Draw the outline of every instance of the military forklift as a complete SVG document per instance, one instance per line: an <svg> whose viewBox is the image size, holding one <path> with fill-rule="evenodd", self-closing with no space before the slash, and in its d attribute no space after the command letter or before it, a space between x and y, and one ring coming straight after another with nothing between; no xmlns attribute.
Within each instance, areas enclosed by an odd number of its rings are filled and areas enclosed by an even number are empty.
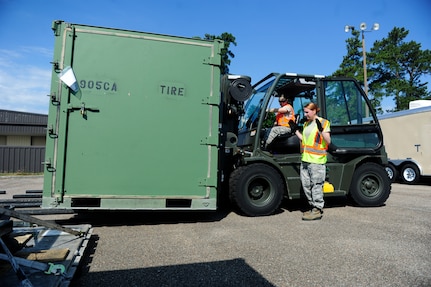
<svg viewBox="0 0 431 287"><path fill-rule="evenodd" d="M295 111L296 122L301 130L305 121L303 109L304 105L311 101L317 103L321 110L319 115L331 121L331 135L332 143L328 149L327 177L324 187L324 196L348 196L357 206L381 206L390 195L391 186L385 168L388 162L383 142L382 132L374 110L357 81L347 78L332 78L316 75L284 74L272 73L253 85L251 97L245 103L242 114L239 118L237 137L233 131L227 145L236 144L232 149L234 160L234 168L229 177L230 197L243 213L250 216L271 214L278 208L284 197L291 199L300 199L302 195L299 169L301 164L300 143L298 137L292 133L278 136L265 151L264 138L274 121L274 114L267 111L278 104L278 98L281 94L288 98Z"/></svg>

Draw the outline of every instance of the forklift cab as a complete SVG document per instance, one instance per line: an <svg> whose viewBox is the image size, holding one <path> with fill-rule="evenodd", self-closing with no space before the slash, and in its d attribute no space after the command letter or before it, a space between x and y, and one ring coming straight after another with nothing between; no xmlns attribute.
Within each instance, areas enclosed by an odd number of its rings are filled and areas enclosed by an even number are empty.
<svg viewBox="0 0 431 287"><path fill-rule="evenodd" d="M268 131L274 124L276 114L268 112L270 108L279 107L278 98L282 94L288 99L294 110L297 123L301 132L305 120L303 106L310 102L316 102L320 108L319 116L328 119L331 123L331 137L332 141L330 153L334 155L357 154L377 154L383 146L383 137L378 121L371 104L359 85L354 79L346 78L328 78L317 75L304 75L288 73L284 74L272 73L253 86L253 94L245 104L244 115L240 118L238 137L238 146L247 151L253 152L258 149L263 149L264 138ZM296 135L291 133L280 136L273 141L270 152L277 154L291 154L300 152L300 142Z"/></svg>

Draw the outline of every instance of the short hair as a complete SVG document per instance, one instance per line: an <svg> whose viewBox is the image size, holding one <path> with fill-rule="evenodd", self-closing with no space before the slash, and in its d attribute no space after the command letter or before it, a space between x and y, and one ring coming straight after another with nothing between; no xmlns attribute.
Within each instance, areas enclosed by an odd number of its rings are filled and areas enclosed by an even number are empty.
<svg viewBox="0 0 431 287"><path fill-rule="evenodd" d="M279 101L286 102L286 101L289 102L291 101L291 99L287 97L283 94L281 94L279 98Z"/></svg>

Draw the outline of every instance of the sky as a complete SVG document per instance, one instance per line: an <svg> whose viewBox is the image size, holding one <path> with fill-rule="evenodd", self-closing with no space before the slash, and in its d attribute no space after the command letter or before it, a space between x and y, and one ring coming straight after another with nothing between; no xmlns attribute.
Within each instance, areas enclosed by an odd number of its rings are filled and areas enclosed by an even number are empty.
<svg viewBox="0 0 431 287"><path fill-rule="evenodd" d="M431 0L364 0L360 1L340 0L310 0L306 1L276 0L220 0L216 1L200 0L160 0L154 1L140 0L136 1L118 0L75 0L71 1L59 0L0 0L0 109L48 114L51 73L54 39L51 24L53 20L64 20L65 22L187 37L204 36L205 34L220 35L224 32L231 33L236 39L237 45L229 48L235 55L230 66L230 73L250 76L253 84L272 72L286 72L310 74L329 75L337 70L347 52L346 47L346 39L352 36L344 31L345 24L358 28L364 21L370 29L375 22L380 24L380 30L365 33L365 44L368 52L374 42L387 37L389 32L395 27L404 28L410 31L405 41L414 41L420 44L422 49L431 49ZM393 105L392 101L387 101L383 104L388 108Z"/></svg>

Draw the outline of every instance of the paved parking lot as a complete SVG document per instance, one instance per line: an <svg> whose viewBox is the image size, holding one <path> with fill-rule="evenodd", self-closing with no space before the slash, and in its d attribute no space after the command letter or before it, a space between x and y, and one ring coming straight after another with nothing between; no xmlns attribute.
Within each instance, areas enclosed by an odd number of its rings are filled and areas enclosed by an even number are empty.
<svg viewBox="0 0 431 287"><path fill-rule="evenodd" d="M301 221L301 202L286 202L278 214L266 217L252 218L240 216L227 208L213 213L153 213L94 213L74 216L64 215L58 217L60 224L79 223L91 223L94 227L93 238L82 266L71 286L317 286L431 286L431 184L413 186L393 184L392 193L385 206L374 208L361 208L349 206L344 199L329 201L322 221L306 222ZM23 189L42 189L42 179L35 177L33 186L29 179L14 179L22 182ZM19 190L19 183L0 178L0 190L12 185ZM39 216L50 220L54 216Z"/></svg>

